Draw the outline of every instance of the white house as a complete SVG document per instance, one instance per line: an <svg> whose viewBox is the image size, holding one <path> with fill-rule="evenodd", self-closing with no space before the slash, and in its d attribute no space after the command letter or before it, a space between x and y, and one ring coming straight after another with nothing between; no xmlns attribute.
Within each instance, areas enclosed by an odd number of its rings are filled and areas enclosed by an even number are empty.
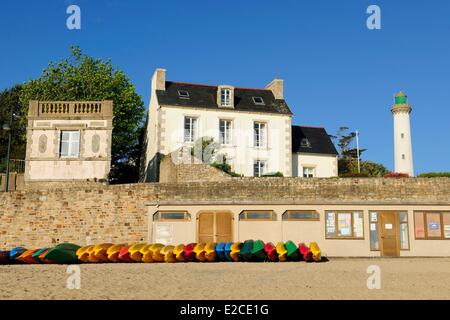
<svg viewBox="0 0 450 320"><path fill-rule="evenodd" d="M303 176L303 165L309 164L315 170L310 176L337 176L337 162L327 146L325 155L320 153L324 150L316 143L331 143L330 141L314 140L316 135L310 139L314 145L313 152L302 151L300 157L298 146L294 151L295 165L293 161L293 142L299 139L292 137L293 130L291 124L292 114L283 96L283 80L275 79L264 88L241 88L230 85L208 85L166 81L166 69L157 69L152 78L152 89L147 119L146 138L144 142L145 155L141 167L141 181L159 181L159 164L162 156L171 153L184 147L191 147L198 138L210 137L220 144L220 152L226 155L227 161L231 166L233 171L244 176L258 176L269 173L281 172L285 176Z"/></svg>

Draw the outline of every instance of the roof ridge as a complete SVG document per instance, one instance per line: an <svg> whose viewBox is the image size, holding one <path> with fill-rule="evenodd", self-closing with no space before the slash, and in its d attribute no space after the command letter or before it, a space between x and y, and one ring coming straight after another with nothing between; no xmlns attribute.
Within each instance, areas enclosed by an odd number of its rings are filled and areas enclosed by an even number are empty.
<svg viewBox="0 0 450 320"><path fill-rule="evenodd" d="M196 86L217 87L220 85L217 85L204 84L188 82L176 81L165 81L168 82L176 84L184 84ZM271 89L263 88L256 88L238 87L234 87L234 89L247 90L269 90Z"/></svg>
<svg viewBox="0 0 450 320"><path fill-rule="evenodd" d="M312 128L325 129L325 127L321 126L309 126L295 125L291 125L293 126L303 128Z"/></svg>

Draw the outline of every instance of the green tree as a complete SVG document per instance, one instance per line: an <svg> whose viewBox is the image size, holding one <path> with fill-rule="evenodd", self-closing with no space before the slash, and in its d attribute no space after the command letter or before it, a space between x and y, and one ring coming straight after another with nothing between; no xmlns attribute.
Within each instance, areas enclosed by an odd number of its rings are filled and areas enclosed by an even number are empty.
<svg viewBox="0 0 450 320"><path fill-rule="evenodd" d="M113 100L114 106L114 112L112 144L112 158L110 179L111 183L133 182L138 180L138 159L140 154L139 145L139 138L144 112L144 105L141 97L136 93L136 89L124 72L112 66L111 61L107 60L96 59L83 53L79 47L71 47L71 56L58 62L50 62L39 78L24 84L20 96L20 106L22 114L27 114L29 100ZM22 116L21 127L25 127L26 118ZM125 176L122 168L128 172Z"/></svg>
<svg viewBox="0 0 450 320"><path fill-rule="evenodd" d="M24 159L26 147L24 136L25 138L25 128L19 125L18 120L20 115L19 98L21 88L20 84L0 92L0 168L0 172L5 172L6 168L6 161L8 142L8 136L1 128L5 124L9 124L11 112L11 107L14 114L18 116L18 117L13 117L12 127L11 159Z"/></svg>

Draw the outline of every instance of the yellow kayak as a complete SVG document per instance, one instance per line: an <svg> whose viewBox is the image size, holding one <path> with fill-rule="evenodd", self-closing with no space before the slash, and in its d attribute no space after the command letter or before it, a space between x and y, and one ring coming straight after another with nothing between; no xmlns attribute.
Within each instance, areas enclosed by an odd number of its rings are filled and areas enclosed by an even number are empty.
<svg viewBox="0 0 450 320"><path fill-rule="evenodd" d="M89 252L87 252L87 250L94 247L93 245L89 245L79 248L76 252L76 254L79 260L83 262L89 262Z"/></svg>
<svg viewBox="0 0 450 320"><path fill-rule="evenodd" d="M232 260L232 261L237 262L239 261L239 255L238 255L242 246L242 242L235 242L231 245L230 252L230 256Z"/></svg>
<svg viewBox="0 0 450 320"><path fill-rule="evenodd" d="M276 250L278 255L278 258L280 262L285 262L287 259L287 251L285 247L283 242L278 242L276 246Z"/></svg>
<svg viewBox="0 0 450 320"><path fill-rule="evenodd" d="M120 252L120 250L127 244L118 244L110 246L106 251L106 254L109 261L112 262L119 262L118 256Z"/></svg>
<svg viewBox="0 0 450 320"><path fill-rule="evenodd" d="M160 243L156 243L151 246L149 250L151 251L151 254L153 261L160 262L164 262L164 255L160 252L164 245Z"/></svg>
<svg viewBox="0 0 450 320"><path fill-rule="evenodd" d="M184 244L180 244L176 246L175 247L173 250L174 255L175 253L176 259L176 260L180 262L184 262L185 261L184 248L185 248Z"/></svg>
<svg viewBox="0 0 450 320"><path fill-rule="evenodd" d="M113 246L113 244L111 243L101 243L103 244L98 244L94 245L92 255L98 260L94 262L109 262L108 258L107 253L106 253L109 247Z"/></svg>
<svg viewBox="0 0 450 320"><path fill-rule="evenodd" d="M139 251L143 248L148 245L145 243L137 243L139 244L134 244L130 246L128 250L130 258L137 262L142 262L142 258L143 254Z"/></svg>
<svg viewBox="0 0 450 320"><path fill-rule="evenodd" d="M152 245L153 244L147 244L138 251L142 254L142 259L141 261L145 263L150 263L154 262L154 261L152 257L152 252L150 249Z"/></svg>
<svg viewBox="0 0 450 320"><path fill-rule="evenodd" d="M313 260L317 262L317 261L321 261L321 251L317 243L315 242L311 242L309 248L310 246L310 250L313 255Z"/></svg>
<svg viewBox="0 0 450 320"><path fill-rule="evenodd" d="M205 247L205 259L210 262L216 261L217 255L215 248L216 248L216 243L207 243Z"/></svg>
<svg viewBox="0 0 450 320"><path fill-rule="evenodd" d="M172 263L177 261L174 252L173 254L173 249L176 248L172 245L165 245L160 251L161 254L164 255L164 261L168 263Z"/></svg>
<svg viewBox="0 0 450 320"><path fill-rule="evenodd" d="M197 260L202 262L206 261L205 254L205 248L206 244L204 243L197 243L195 247L194 246L194 250L196 257Z"/></svg>
<svg viewBox="0 0 450 320"><path fill-rule="evenodd" d="M95 263L99 262L100 260L95 256L94 249L95 245L91 246L86 250L86 253L88 253L88 262Z"/></svg>

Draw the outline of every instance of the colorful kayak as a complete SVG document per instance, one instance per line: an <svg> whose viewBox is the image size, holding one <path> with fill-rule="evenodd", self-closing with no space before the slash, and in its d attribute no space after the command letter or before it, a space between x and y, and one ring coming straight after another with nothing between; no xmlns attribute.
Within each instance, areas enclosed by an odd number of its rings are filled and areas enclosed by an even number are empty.
<svg viewBox="0 0 450 320"><path fill-rule="evenodd" d="M62 243L50 249L44 257L45 259L53 261L58 264L74 264L79 262L76 253L80 246L70 243Z"/></svg>
<svg viewBox="0 0 450 320"><path fill-rule="evenodd" d="M185 253L184 251L185 247L184 244L180 244L176 246L175 246L173 250L173 252L175 255L176 259L178 262L182 262L186 261L185 257Z"/></svg>
<svg viewBox="0 0 450 320"><path fill-rule="evenodd" d="M312 254L312 257L315 262L321 261L321 251L317 243L315 242L311 242L310 245L310 250Z"/></svg>
<svg viewBox="0 0 450 320"><path fill-rule="evenodd" d="M117 244L110 247L106 250L106 254L109 261L112 262L120 262L120 260L118 257L119 254L121 249L127 245L125 244Z"/></svg>
<svg viewBox="0 0 450 320"><path fill-rule="evenodd" d="M128 251L129 251L130 258L136 262L142 262L142 253L139 251L143 248L148 245L145 243L137 243L139 244L134 244L131 246L130 247Z"/></svg>
<svg viewBox="0 0 450 320"><path fill-rule="evenodd" d="M49 250L49 248L43 248L36 250L32 255L33 259L35 259L38 263L42 263L44 262L40 260L39 257L42 253Z"/></svg>
<svg viewBox="0 0 450 320"><path fill-rule="evenodd" d="M196 261L196 255L194 251L194 249L196 245L196 243L190 243L186 245L184 249L184 257L186 261Z"/></svg>
<svg viewBox="0 0 450 320"><path fill-rule="evenodd" d="M142 259L141 261L145 263L150 263L154 262L154 261L152 257L152 253L150 249L152 245L153 244L147 244L147 245L143 247L140 250L141 255L142 253Z"/></svg>
<svg viewBox="0 0 450 320"><path fill-rule="evenodd" d="M0 265L9 264L11 264L12 261L10 259L10 251L0 251Z"/></svg>
<svg viewBox="0 0 450 320"><path fill-rule="evenodd" d="M278 260L281 262L283 262L287 261L287 251L285 246L283 242L278 242L276 246L276 251L278 256Z"/></svg>
<svg viewBox="0 0 450 320"><path fill-rule="evenodd" d="M49 249L45 250L39 254L38 259L42 262L40 263L49 264L54 264L55 262L45 258L47 254L50 250L52 248L47 248Z"/></svg>
<svg viewBox="0 0 450 320"><path fill-rule="evenodd" d="M313 255L308 246L305 245L307 244L301 243L299 245L299 251L301 254L304 261L312 261L313 257L312 257Z"/></svg>
<svg viewBox="0 0 450 320"><path fill-rule="evenodd" d="M254 241L252 249L252 260L255 261L259 262L263 262L265 261L267 257L265 252L264 249L264 242L261 240L257 240L255 241Z"/></svg>
<svg viewBox="0 0 450 320"><path fill-rule="evenodd" d="M205 248L206 244L204 243L197 243L195 247L194 248L195 256L197 260L202 262L206 261L205 254Z"/></svg>
<svg viewBox="0 0 450 320"><path fill-rule="evenodd" d="M217 260L220 261L224 261L226 260L225 253L225 249L226 243L224 242L219 242L216 246L215 251L216 249Z"/></svg>
<svg viewBox="0 0 450 320"><path fill-rule="evenodd" d="M100 261L95 255L94 249L95 247L95 245L91 245L86 251L86 252L88 255L88 262L92 263L96 263Z"/></svg>
<svg viewBox="0 0 450 320"><path fill-rule="evenodd" d="M164 261L168 263L172 263L177 261L176 258L175 254L173 253L173 249L176 248L172 245L165 245L160 251L160 252L164 257Z"/></svg>
<svg viewBox="0 0 450 320"><path fill-rule="evenodd" d="M121 262L135 262L133 261L135 260L131 259L129 251L128 251L130 246L126 245L128 246L121 247L123 248L119 251L118 258Z"/></svg>
<svg viewBox="0 0 450 320"><path fill-rule="evenodd" d="M285 248L286 246L288 260L293 261L299 261L301 260L301 256L297 246L291 241L290 240L285 243Z"/></svg>
<svg viewBox="0 0 450 320"><path fill-rule="evenodd" d="M26 251L28 250L22 247L14 247L10 252L10 260L14 260L18 262L21 262L18 260L15 259L20 256L20 255Z"/></svg>
<svg viewBox="0 0 450 320"><path fill-rule="evenodd" d="M205 259L210 262L216 261L217 257L216 250L216 243L214 243L210 242L212 243L207 243L205 247Z"/></svg>
<svg viewBox="0 0 450 320"><path fill-rule="evenodd" d="M98 244L94 245L92 255L94 256L97 261L95 262L109 262L107 251L113 244L111 243L100 243L102 244Z"/></svg>
<svg viewBox="0 0 450 320"><path fill-rule="evenodd" d="M19 256L15 259L28 264L36 264L40 263L38 259L33 258L33 254L39 250L40 249L32 249L24 252Z"/></svg>
<svg viewBox="0 0 450 320"><path fill-rule="evenodd" d="M252 260L253 256L252 253L254 240L246 240L243 244L241 249L239 252L239 259L243 261L248 262Z"/></svg>
<svg viewBox="0 0 450 320"><path fill-rule="evenodd" d="M235 242L231 245L230 250L230 257L232 261L237 262L240 260L239 254L243 244L240 242Z"/></svg>
<svg viewBox="0 0 450 320"><path fill-rule="evenodd" d="M163 259L165 258L163 254L161 254L161 250L164 246L164 245L160 243L155 243L157 244L153 244L150 248L150 250L152 254L152 259L156 262L162 262L166 261Z"/></svg>
<svg viewBox="0 0 450 320"><path fill-rule="evenodd" d="M233 261L233 258L232 260L230 253L231 255L231 248L233 244L233 242L228 242L227 244L226 242L225 249L225 261Z"/></svg>
<svg viewBox="0 0 450 320"><path fill-rule="evenodd" d="M274 262L278 260L278 255L276 249L276 248L272 242L269 242L264 245L264 250L266 254L269 261L273 261Z"/></svg>
<svg viewBox="0 0 450 320"><path fill-rule="evenodd" d="M77 258L82 262L89 262L89 256L90 254L88 250L94 249L92 248L95 246L91 245L87 245L87 246L82 247L76 251Z"/></svg>

